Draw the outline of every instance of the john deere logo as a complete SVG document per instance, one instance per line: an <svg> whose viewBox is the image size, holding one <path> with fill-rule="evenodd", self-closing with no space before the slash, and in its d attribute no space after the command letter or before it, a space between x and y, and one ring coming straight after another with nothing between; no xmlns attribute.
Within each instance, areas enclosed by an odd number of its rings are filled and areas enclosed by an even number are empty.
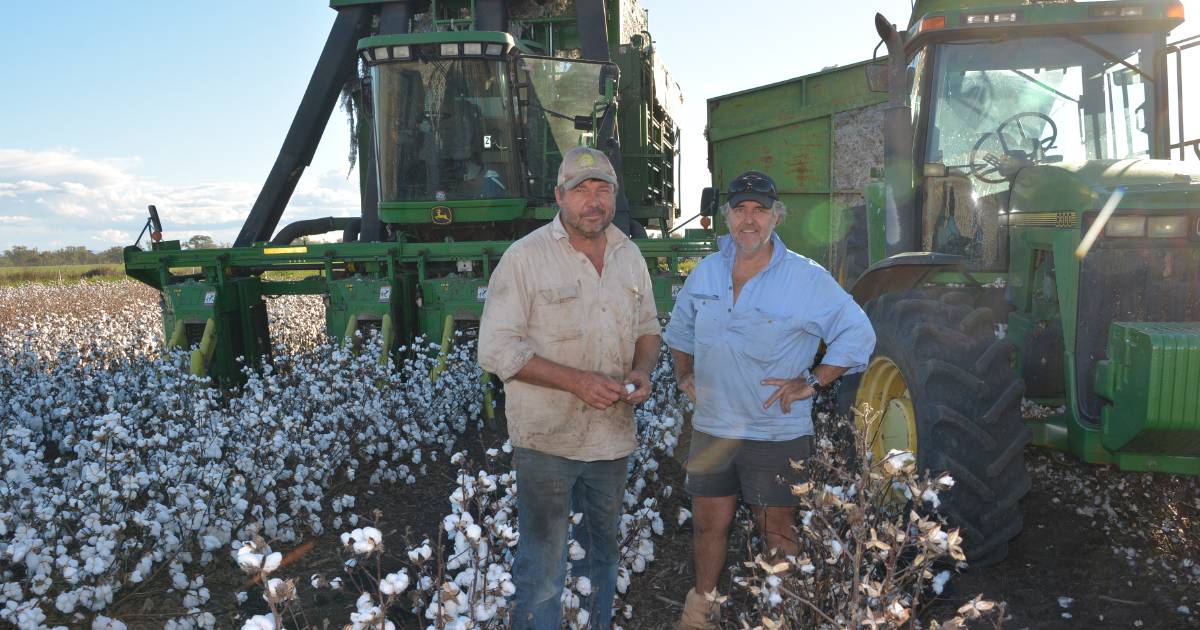
<svg viewBox="0 0 1200 630"><path fill-rule="evenodd" d="M578 165L582 167L591 167L595 165L595 160L593 156L589 153L585 153L578 157Z"/></svg>
<svg viewBox="0 0 1200 630"><path fill-rule="evenodd" d="M434 206L431 210L431 219L433 224L440 225L447 225L453 222L454 218L452 209L446 206Z"/></svg>

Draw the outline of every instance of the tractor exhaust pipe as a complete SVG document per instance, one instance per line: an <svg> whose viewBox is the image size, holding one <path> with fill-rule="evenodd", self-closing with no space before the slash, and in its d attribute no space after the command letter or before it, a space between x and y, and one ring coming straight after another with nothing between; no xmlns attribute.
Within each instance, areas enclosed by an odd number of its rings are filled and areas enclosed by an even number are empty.
<svg viewBox="0 0 1200 630"><path fill-rule="evenodd" d="M878 12L874 20L877 31L887 48L889 68L888 77L889 99L884 111L885 220L885 253L889 257L899 253L919 251L922 247L918 237L920 227L914 200L913 126L911 109L907 104L907 68L903 40L896 27Z"/></svg>

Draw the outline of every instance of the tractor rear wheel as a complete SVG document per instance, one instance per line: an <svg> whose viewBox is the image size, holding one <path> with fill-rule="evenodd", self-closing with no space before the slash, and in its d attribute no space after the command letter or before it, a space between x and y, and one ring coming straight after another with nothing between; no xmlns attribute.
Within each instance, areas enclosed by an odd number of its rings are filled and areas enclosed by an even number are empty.
<svg viewBox="0 0 1200 630"><path fill-rule="evenodd" d="M877 333L877 345L866 372L845 379L839 405L844 412L865 402L884 414L872 448L877 459L892 449L910 450L916 455L919 470L937 473L947 470L955 480L952 490L942 494L939 512L962 531L967 558L977 567L997 562L1007 556L1008 542L1022 530L1022 517L1019 502L1031 486L1022 451L1031 437L1019 411L1025 385L1010 369L1011 344L995 336L993 310L977 305L971 292L932 288L885 294L868 303L865 309Z"/></svg>

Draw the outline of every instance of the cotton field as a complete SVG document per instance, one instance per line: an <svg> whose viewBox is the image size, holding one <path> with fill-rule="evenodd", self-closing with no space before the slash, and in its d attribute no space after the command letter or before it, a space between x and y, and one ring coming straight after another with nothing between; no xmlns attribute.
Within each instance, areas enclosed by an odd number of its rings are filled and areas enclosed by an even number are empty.
<svg viewBox="0 0 1200 630"><path fill-rule="evenodd" d="M221 391L187 374L185 355L162 356L158 295L139 283L88 283L0 289L0 628L220 628L485 629L505 627L514 590L511 569L517 536L516 477L502 427L483 421L484 385L466 339L447 358L447 369L431 382L437 347L416 343L396 366L378 366L372 338L357 352L327 342L320 298L284 297L268 301L275 361L235 391ZM1000 627L1054 627L1070 621L1151 628L1195 624L1200 486L1197 478L1128 473L1076 463L1063 454L1028 451L1034 487L1026 504L1026 527L1003 564L960 574L962 538L931 510L954 478L917 473L909 453L895 452L877 462L865 457L864 437L844 420L817 413L818 446L807 467L812 481L792 489L800 499L801 552L788 566L764 561L749 512L740 510L732 532L722 614L725 627ZM624 504L617 624L629 630L673 625L691 580L691 506L681 492L685 409L665 354L654 372L655 395L635 412L642 447L632 459ZM580 601L592 590L587 580L569 577L562 596L565 628L583 628L589 621ZM578 561L584 549L572 543L567 555Z"/></svg>
<svg viewBox="0 0 1200 630"><path fill-rule="evenodd" d="M435 383L428 376L437 359L435 347L416 344L399 366L378 366L375 351L356 352L328 343L320 298L284 297L269 301L275 362L234 392L223 392L188 374L184 355L161 355L161 323L155 294L142 286L129 282L0 288L0 470L0 622L21 627L127 627L209 628L243 622L246 628L305 625L295 603L302 589L352 592L353 611L332 622L359 628L390 628L395 608L433 628L499 628L513 591L509 571L516 543L515 480L506 442L473 455L463 436L481 429L484 388L469 343L458 346ZM672 455L684 419L666 364L659 362L655 396L636 412L643 448L633 457L625 504L621 591L655 559L655 539L664 528L657 502L672 489L657 482L657 458ZM378 525L405 521L405 514L360 510L358 492L420 486L438 460L456 470L454 487L434 509L445 513L440 524L410 541L385 539ZM343 547L344 569L339 575L294 575L285 554L311 543ZM562 600L570 625L587 625L578 598L591 590L585 580L571 579ZM230 573L245 572L245 584L229 589ZM637 615L631 606L620 604L623 623ZM573 559L583 550L572 544Z"/></svg>

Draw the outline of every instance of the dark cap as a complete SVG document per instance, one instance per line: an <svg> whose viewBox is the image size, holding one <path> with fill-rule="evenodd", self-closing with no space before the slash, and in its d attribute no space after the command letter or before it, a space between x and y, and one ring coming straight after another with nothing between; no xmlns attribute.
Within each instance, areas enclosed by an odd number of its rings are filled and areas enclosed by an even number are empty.
<svg viewBox="0 0 1200 630"><path fill-rule="evenodd" d="M736 206L743 201L752 200L767 208L772 207L775 202L779 201L779 196L774 182L770 177L760 171L747 171L734 178L730 183L729 188L728 203L731 208Z"/></svg>

